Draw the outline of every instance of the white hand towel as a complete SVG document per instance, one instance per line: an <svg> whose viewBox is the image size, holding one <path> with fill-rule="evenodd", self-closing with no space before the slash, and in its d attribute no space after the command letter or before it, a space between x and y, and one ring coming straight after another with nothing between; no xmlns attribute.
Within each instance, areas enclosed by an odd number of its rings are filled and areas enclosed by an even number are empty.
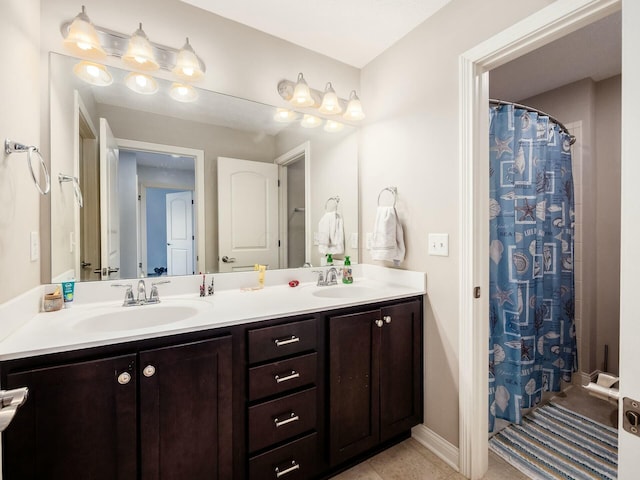
<svg viewBox="0 0 640 480"><path fill-rule="evenodd" d="M320 254L325 255L329 253L334 254L340 254L344 252L344 234L343 221L339 213L334 211L330 212L326 212L320 220L318 227L318 249Z"/></svg>
<svg viewBox="0 0 640 480"><path fill-rule="evenodd" d="M371 252L373 260L380 260L393 261L395 265L399 265L404 259L405 253L405 249L402 225L398 220L395 208L390 206L379 206L377 210L373 233Z"/></svg>

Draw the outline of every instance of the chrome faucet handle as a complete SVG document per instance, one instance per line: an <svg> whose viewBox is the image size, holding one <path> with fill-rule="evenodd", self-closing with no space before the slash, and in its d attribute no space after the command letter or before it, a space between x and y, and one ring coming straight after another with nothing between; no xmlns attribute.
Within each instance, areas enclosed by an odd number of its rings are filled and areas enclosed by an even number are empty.
<svg viewBox="0 0 640 480"><path fill-rule="evenodd" d="M130 306L135 305L138 303L134 298L133 292L132 289L133 288L131 284L123 284L118 283L114 284L111 284L112 287L123 287L127 289L125 292L125 296L123 304L123 306Z"/></svg>
<svg viewBox="0 0 640 480"><path fill-rule="evenodd" d="M152 286L150 294L147 303L160 303L159 295L157 285L163 284L170 283L170 280L162 280L164 281L152 282Z"/></svg>
<svg viewBox="0 0 640 480"><path fill-rule="evenodd" d="M311 272L319 274L318 275L317 282L317 286L325 286L326 284L323 270L314 270Z"/></svg>

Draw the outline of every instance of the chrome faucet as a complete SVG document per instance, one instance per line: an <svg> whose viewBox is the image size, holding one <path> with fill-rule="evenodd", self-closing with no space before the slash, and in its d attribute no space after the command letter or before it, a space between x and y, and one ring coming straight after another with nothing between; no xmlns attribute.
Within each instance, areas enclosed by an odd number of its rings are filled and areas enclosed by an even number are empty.
<svg viewBox="0 0 640 480"><path fill-rule="evenodd" d="M337 281L338 273L336 267L332 267L325 271L323 270L314 270L313 272L318 274L317 286L328 286L337 285Z"/></svg>
<svg viewBox="0 0 640 480"><path fill-rule="evenodd" d="M152 304L159 303L160 303L160 300L157 285L162 284L170 283L170 280L165 280L157 282L152 282L152 286L151 291L146 303Z"/></svg>
<svg viewBox="0 0 640 480"><path fill-rule="evenodd" d="M327 271L326 275L325 284L327 286L337 285L337 281L338 273L336 267L332 267Z"/></svg>
<svg viewBox="0 0 640 480"><path fill-rule="evenodd" d="M137 292L137 302L138 304L145 303L147 302L146 291L146 286L143 278L138 281Z"/></svg>

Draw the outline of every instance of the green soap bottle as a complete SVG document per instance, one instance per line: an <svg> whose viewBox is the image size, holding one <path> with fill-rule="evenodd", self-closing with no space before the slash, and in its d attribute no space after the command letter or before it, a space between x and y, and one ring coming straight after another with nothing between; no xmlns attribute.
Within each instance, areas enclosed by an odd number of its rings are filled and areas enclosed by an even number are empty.
<svg viewBox="0 0 640 480"><path fill-rule="evenodd" d="M350 258L349 256L345 256L344 264L343 269L342 282L345 284L349 284L353 283L353 277L351 265Z"/></svg>

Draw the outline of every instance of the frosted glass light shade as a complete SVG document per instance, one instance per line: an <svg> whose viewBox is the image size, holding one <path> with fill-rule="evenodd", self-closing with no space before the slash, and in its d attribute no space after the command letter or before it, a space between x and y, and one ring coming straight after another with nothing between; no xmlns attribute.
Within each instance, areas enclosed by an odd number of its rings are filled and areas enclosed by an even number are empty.
<svg viewBox="0 0 640 480"><path fill-rule="evenodd" d="M84 81L92 85L99 86L107 86L112 84L113 78L104 65L87 61L81 61L75 65L73 70L75 75Z"/></svg>
<svg viewBox="0 0 640 480"><path fill-rule="evenodd" d="M122 60L132 69L144 71L154 71L158 69L159 65L155 58L151 44L142 28L142 24L140 24L138 29L130 37L126 53L122 56Z"/></svg>
<svg viewBox="0 0 640 480"><path fill-rule="evenodd" d="M106 57L106 52L101 45L96 31L94 26L85 12L85 7L83 6L81 11L70 24L68 33L64 39L63 44L65 48L75 55L95 59L102 59Z"/></svg>
<svg viewBox="0 0 640 480"><path fill-rule="evenodd" d="M155 79L152 77L146 74L135 72L130 72L125 78L125 83L128 88L140 94L149 95L153 94L157 92L159 87Z"/></svg>
<svg viewBox="0 0 640 480"><path fill-rule="evenodd" d="M344 126L344 124L337 122L333 120L327 120L324 127L324 131L331 133L338 132L342 130Z"/></svg>
<svg viewBox="0 0 640 480"><path fill-rule="evenodd" d="M313 99L309 88L304 78L302 73L299 73L294 89L293 95L290 101L292 104L298 107L306 107L311 106L315 103Z"/></svg>
<svg viewBox="0 0 640 480"><path fill-rule="evenodd" d="M182 80L189 82L198 81L204 77L204 73L197 57L187 38L185 44L177 55L176 64L172 71L172 73Z"/></svg>
<svg viewBox="0 0 640 480"><path fill-rule="evenodd" d="M195 101L198 97L198 93L191 85L178 83L173 83L169 93L172 98L177 101L186 103Z"/></svg>
<svg viewBox="0 0 640 480"><path fill-rule="evenodd" d="M296 112L283 108L278 108L276 112L273 117L276 122L283 123L289 123L295 120L297 116Z"/></svg>
<svg viewBox="0 0 640 480"><path fill-rule="evenodd" d="M321 106L319 108L319 112L325 114L333 115L334 114L338 114L342 112L342 108L340 105L338 97L330 82L326 86Z"/></svg>
<svg viewBox="0 0 640 480"><path fill-rule="evenodd" d="M365 118L365 114L364 114L360 100L356 94L355 90L351 92L349 100L346 111L343 115L343 118L353 121L359 121Z"/></svg>
<svg viewBox="0 0 640 480"><path fill-rule="evenodd" d="M305 128L315 128L321 125L323 121L319 118L312 115L306 114L305 114L302 121L301 122L301 126Z"/></svg>

